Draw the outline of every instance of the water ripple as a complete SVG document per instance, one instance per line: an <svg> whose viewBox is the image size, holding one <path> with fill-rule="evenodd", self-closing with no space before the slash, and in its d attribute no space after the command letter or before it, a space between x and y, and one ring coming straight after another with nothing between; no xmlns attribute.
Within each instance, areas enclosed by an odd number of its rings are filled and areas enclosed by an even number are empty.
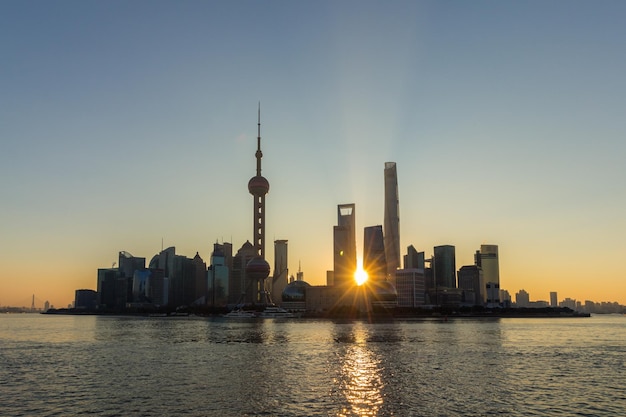
<svg viewBox="0 0 626 417"><path fill-rule="evenodd" d="M623 375L626 348L624 320L606 318L545 320L453 321L446 323L427 321L378 323L315 321L263 321L235 323L217 319L164 320L143 318L85 317L52 317L35 316L17 319L0 317L0 401L3 415L20 416L96 415L101 416L377 416L607 416L626 415L626 387Z"/></svg>

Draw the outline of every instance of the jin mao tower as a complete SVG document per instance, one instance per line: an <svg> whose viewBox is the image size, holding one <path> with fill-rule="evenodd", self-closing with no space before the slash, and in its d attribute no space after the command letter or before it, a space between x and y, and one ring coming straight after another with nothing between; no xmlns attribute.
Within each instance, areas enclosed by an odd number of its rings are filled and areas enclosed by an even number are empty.
<svg viewBox="0 0 626 417"><path fill-rule="evenodd" d="M356 249L355 226L355 203L343 204L338 205L338 225L333 227L334 243L334 284L341 286L349 286L354 284L354 274L356 270Z"/></svg>

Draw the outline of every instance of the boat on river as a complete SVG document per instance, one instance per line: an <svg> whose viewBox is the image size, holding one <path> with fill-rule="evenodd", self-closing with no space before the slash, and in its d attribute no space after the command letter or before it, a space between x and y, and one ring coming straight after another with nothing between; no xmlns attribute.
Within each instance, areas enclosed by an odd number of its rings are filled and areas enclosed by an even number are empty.
<svg viewBox="0 0 626 417"><path fill-rule="evenodd" d="M256 311L250 310L237 309L233 309L233 310L226 314L221 315L226 318L255 318L259 317L259 316Z"/></svg>
<svg viewBox="0 0 626 417"><path fill-rule="evenodd" d="M262 318L292 318L296 317L296 315L282 308L275 306L268 306L262 311L257 315Z"/></svg>
<svg viewBox="0 0 626 417"><path fill-rule="evenodd" d="M293 318L298 317L293 313L288 311L275 305L268 305L262 310L245 310L240 307L235 308L228 313L221 316L228 318Z"/></svg>

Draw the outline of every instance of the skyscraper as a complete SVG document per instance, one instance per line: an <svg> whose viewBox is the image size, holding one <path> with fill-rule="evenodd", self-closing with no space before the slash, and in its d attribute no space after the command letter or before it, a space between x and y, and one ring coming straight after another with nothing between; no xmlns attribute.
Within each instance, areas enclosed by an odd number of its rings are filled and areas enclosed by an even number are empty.
<svg viewBox="0 0 626 417"><path fill-rule="evenodd" d="M476 265L467 265L461 267L458 272L458 288L463 290L463 301L467 304L478 305L482 305L484 301L482 297L484 290L482 271L481 268Z"/></svg>
<svg viewBox="0 0 626 417"><path fill-rule="evenodd" d="M425 269L425 256L424 252L418 252L413 245L407 246L407 253L404 257L404 269L415 269L413 268L421 269Z"/></svg>
<svg viewBox="0 0 626 417"><path fill-rule="evenodd" d="M275 303L279 303L281 300L281 296L283 291L288 284L288 240L275 240L274 243L274 270L271 282L270 292L272 299Z"/></svg>
<svg viewBox="0 0 626 417"><path fill-rule="evenodd" d="M99 307L111 309L117 307L116 286L118 275L118 268L99 268L97 271L97 303Z"/></svg>
<svg viewBox="0 0 626 417"><path fill-rule="evenodd" d="M409 269L404 268L397 271L396 272L395 286L397 291L397 307L408 307L413 308L421 306L425 304L425 284L424 269L413 268Z"/></svg>
<svg viewBox="0 0 626 417"><path fill-rule="evenodd" d="M516 302L517 307L528 307L530 304L530 297L528 292L527 292L523 289L522 289L517 293L515 294Z"/></svg>
<svg viewBox="0 0 626 417"><path fill-rule="evenodd" d="M269 191L269 181L261 175L261 160L263 155L261 149L260 122L260 105L259 103L258 116L258 125L257 148L255 155L256 159L256 175L249 180L248 187L249 192L253 195L253 222L254 248L257 255L249 261L246 266L246 275L251 279L256 281L253 291L257 293L254 301L263 304L267 304L271 303L265 287L265 279L269 276L270 268L268 263L265 259L265 196Z"/></svg>
<svg viewBox="0 0 626 417"><path fill-rule="evenodd" d="M558 307L558 299L557 292L550 292L550 307Z"/></svg>
<svg viewBox="0 0 626 417"><path fill-rule="evenodd" d="M497 245L486 244L481 246L480 251L480 266L483 272L483 276L486 288L487 306L492 306L500 303L500 296L499 292L500 287L499 274L498 247Z"/></svg>
<svg viewBox="0 0 626 417"><path fill-rule="evenodd" d="M436 288L456 288L456 277L455 254L455 247L451 245L443 245L434 247L434 277Z"/></svg>
<svg viewBox="0 0 626 417"><path fill-rule="evenodd" d="M387 274L387 266L382 226L378 225L378 226L364 227L363 269L368 273L370 281L382 281L386 280Z"/></svg>
<svg viewBox="0 0 626 417"><path fill-rule="evenodd" d="M246 266L257 255L254 246L247 240L236 253L233 257L232 262L231 277L229 280L228 303L233 304L251 303L257 298L257 294L252 294L253 290L254 284L247 274Z"/></svg>
<svg viewBox="0 0 626 417"><path fill-rule="evenodd" d="M229 243L224 244L214 243L214 249L211 255L211 264L208 270L208 297L207 304L213 307L218 307L225 306L228 301L228 297L230 274L230 269L228 266L226 259L226 251L230 250L232 253L232 248Z"/></svg>
<svg viewBox="0 0 626 417"><path fill-rule="evenodd" d="M355 225L355 204L342 204L338 205L338 225L333 227L334 253L334 257L333 261L334 267L334 285L337 286L354 284L354 274L356 270L356 248Z"/></svg>
<svg viewBox="0 0 626 417"><path fill-rule="evenodd" d="M384 188L385 192L384 213L384 242L387 265L387 272L393 279L395 272L400 266L400 247L399 224L399 204L396 162L386 162L384 170Z"/></svg>
<svg viewBox="0 0 626 417"><path fill-rule="evenodd" d="M118 280L116 288L116 292L117 304L119 308L124 308L127 303L132 301L133 281L134 272L137 270L141 270L145 269L145 258L141 257L135 257L128 252L124 251L120 251L118 261Z"/></svg>

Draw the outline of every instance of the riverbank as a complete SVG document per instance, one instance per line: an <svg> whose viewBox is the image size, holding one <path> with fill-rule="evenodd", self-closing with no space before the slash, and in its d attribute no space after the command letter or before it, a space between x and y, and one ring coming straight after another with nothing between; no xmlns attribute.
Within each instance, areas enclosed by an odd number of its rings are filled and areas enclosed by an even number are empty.
<svg viewBox="0 0 626 417"><path fill-rule="evenodd" d="M568 308L496 308L490 309L477 307L473 308L463 308L455 309L449 308L436 307L427 309L390 309L376 308L369 312L359 311L355 309L345 308L322 312L301 312L297 318L332 319L353 319L386 320L419 318L450 319L477 318L567 318L579 317L581 318L590 317L590 314L574 311ZM174 311L114 310L56 309L51 309L41 314L90 315L97 315L171 317L183 317L188 316L211 317L220 316L225 313L226 309L213 309L198 307L197 308L179 309Z"/></svg>

